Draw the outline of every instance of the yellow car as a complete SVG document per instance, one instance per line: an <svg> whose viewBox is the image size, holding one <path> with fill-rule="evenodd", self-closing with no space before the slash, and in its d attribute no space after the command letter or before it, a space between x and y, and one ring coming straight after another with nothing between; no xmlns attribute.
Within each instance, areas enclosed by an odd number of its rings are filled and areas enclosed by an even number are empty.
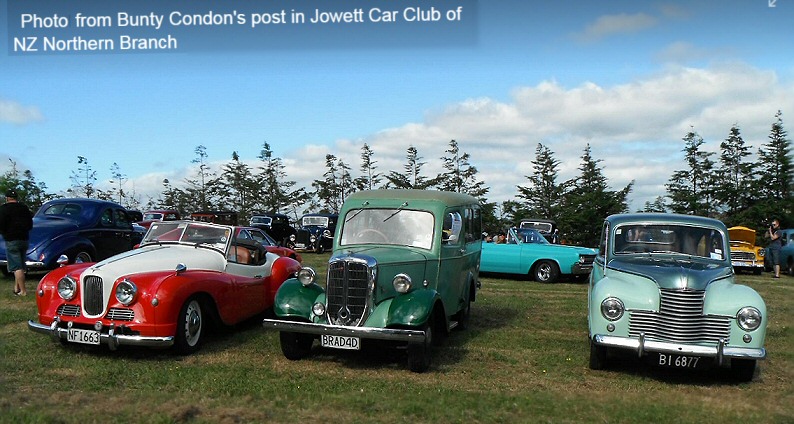
<svg viewBox="0 0 794 424"><path fill-rule="evenodd" d="M764 248L755 245L756 235L756 231L750 228L739 226L728 228L730 240L731 261L735 271L745 270L750 271L757 275L761 274L764 268L764 258L765 252Z"/></svg>

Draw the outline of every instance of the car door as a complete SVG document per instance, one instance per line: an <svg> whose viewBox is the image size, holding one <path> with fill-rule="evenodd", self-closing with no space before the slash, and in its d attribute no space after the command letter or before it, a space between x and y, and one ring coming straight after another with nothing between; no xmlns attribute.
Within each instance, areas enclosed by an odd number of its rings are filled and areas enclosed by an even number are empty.
<svg viewBox="0 0 794 424"><path fill-rule="evenodd" d="M461 209L447 209L444 218L441 244L441 257L437 290L442 299L446 312L450 315L457 312L462 291L467 279L466 266L468 258L467 251L467 244L465 238L465 211Z"/></svg>

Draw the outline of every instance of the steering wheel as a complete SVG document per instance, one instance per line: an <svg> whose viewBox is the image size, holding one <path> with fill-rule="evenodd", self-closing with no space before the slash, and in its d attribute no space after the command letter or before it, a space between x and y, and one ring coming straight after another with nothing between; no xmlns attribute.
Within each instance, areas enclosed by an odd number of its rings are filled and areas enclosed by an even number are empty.
<svg viewBox="0 0 794 424"><path fill-rule="evenodd" d="M388 238L380 231L376 229L370 228L362 231L356 236L360 239L371 239L367 234L372 233L376 235L380 240L376 239L371 241L378 242L384 242L382 243L388 242ZM366 240L369 241L371 240Z"/></svg>

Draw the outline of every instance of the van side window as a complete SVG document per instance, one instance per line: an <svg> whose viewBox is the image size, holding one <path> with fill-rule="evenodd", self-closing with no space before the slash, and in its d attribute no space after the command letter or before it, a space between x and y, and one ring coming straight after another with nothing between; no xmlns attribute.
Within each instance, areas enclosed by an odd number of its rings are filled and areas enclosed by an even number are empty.
<svg viewBox="0 0 794 424"><path fill-rule="evenodd" d="M445 214L442 232L442 244L457 244L459 241L462 228L462 219L459 212L455 211L456 212L449 212Z"/></svg>

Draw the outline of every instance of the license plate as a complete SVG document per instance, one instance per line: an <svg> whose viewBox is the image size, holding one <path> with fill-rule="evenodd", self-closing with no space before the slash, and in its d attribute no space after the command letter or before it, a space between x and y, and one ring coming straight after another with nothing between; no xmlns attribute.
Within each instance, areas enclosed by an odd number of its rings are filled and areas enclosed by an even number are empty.
<svg viewBox="0 0 794 424"><path fill-rule="evenodd" d="M302 243L296 243L295 246L295 248L300 249L302 249L306 247L306 245Z"/></svg>
<svg viewBox="0 0 794 424"><path fill-rule="evenodd" d="M676 368L696 368L701 357L693 356L679 355L659 353L658 364L660 366Z"/></svg>
<svg viewBox="0 0 794 424"><path fill-rule="evenodd" d="M321 335L321 346L331 348L339 349L356 350L360 350L360 339L357 337L344 336L326 335Z"/></svg>
<svg viewBox="0 0 794 424"><path fill-rule="evenodd" d="M67 335L67 341L70 342L86 344L99 345L100 343L100 334L98 331L77 329L69 329Z"/></svg>

